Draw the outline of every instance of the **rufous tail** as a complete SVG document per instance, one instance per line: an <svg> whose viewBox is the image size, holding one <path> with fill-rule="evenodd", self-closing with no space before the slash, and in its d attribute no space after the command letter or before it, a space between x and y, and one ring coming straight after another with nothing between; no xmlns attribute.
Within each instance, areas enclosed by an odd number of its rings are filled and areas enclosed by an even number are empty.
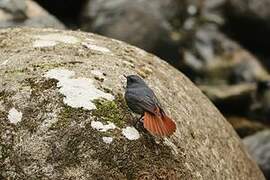
<svg viewBox="0 0 270 180"><path fill-rule="evenodd" d="M144 115L144 128L148 130L152 135L161 136L169 136L173 134L175 132L176 128L176 124L164 113L152 114L154 113L145 112Z"/></svg>

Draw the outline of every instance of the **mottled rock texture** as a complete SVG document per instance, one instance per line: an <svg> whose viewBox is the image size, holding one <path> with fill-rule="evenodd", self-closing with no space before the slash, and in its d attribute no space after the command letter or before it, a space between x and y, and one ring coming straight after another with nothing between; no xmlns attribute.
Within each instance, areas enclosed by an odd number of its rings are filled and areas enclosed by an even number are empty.
<svg viewBox="0 0 270 180"><path fill-rule="evenodd" d="M259 180L264 178L257 166L247 153L240 140L230 125L219 112L201 92L181 73L160 59L137 48L118 41L88 33L77 32L48 29L6 29L0 31L0 159L0 177L14 179L97 179L162 179L250 179ZM140 74L149 85L155 91L165 110L177 122L177 130L172 137L164 139L155 138L150 135L139 126L133 125L137 118L129 112L123 99L125 80L122 74ZM87 106L87 102L83 104L76 100L85 96L85 92L90 100L95 106Z"/></svg>

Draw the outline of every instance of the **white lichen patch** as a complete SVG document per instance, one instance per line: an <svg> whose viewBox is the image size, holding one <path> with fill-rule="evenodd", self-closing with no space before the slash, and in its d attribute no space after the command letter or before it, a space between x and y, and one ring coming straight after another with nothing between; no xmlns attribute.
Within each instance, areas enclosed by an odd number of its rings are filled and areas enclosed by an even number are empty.
<svg viewBox="0 0 270 180"><path fill-rule="evenodd" d="M108 144L112 143L113 139L112 137L102 137L103 143L104 141L107 145Z"/></svg>
<svg viewBox="0 0 270 180"><path fill-rule="evenodd" d="M139 132L133 127L127 127L122 129L122 134L129 140L136 140L140 138Z"/></svg>
<svg viewBox="0 0 270 180"><path fill-rule="evenodd" d="M10 109L8 116L9 121L14 124L16 124L22 120L22 112L20 112L14 108Z"/></svg>
<svg viewBox="0 0 270 180"><path fill-rule="evenodd" d="M58 80L57 87L60 87L59 91L65 96L64 99L64 103L74 108L79 108L81 107L88 110L96 109L95 103L91 102L96 99L103 98L107 100L113 100L114 96L108 93L106 93L96 88L91 79L85 78L71 78L76 74L72 71L71 71L64 69L52 69L45 74L45 77L50 78L52 78Z"/></svg>
<svg viewBox="0 0 270 180"><path fill-rule="evenodd" d="M33 36L37 39L44 40L48 40L60 42L72 44L74 44L80 41L79 40L79 39L73 36L69 35L60 34L56 33L52 33L54 34L39 35Z"/></svg>
<svg viewBox="0 0 270 180"><path fill-rule="evenodd" d="M55 33L51 33L53 34L37 35L33 37L36 39L33 44L33 47L47 47L54 46L60 43L64 43L73 44L78 43L80 40L77 38L73 36L61 34Z"/></svg>
<svg viewBox="0 0 270 180"><path fill-rule="evenodd" d="M7 64L9 60L6 60L0 64L1 65L3 66Z"/></svg>
<svg viewBox="0 0 270 180"><path fill-rule="evenodd" d="M102 122L98 121L93 121L92 120L91 125L92 128L102 132L105 132L112 129L114 129L117 127L113 124L115 123L108 122L110 123L104 125Z"/></svg>
<svg viewBox="0 0 270 180"><path fill-rule="evenodd" d="M111 52L108 48L96 45L91 43L85 42L83 42L82 45L87 48L92 50L104 53L110 53Z"/></svg>
<svg viewBox="0 0 270 180"><path fill-rule="evenodd" d="M44 40L37 40L33 42L33 47L37 47L35 48L40 47L38 48L49 47L54 46L58 43L56 41Z"/></svg>
<svg viewBox="0 0 270 180"><path fill-rule="evenodd" d="M104 76L103 72L102 72L98 70L92 70L91 73L96 76Z"/></svg>
<svg viewBox="0 0 270 180"><path fill-rule="evenodd" d="M58 79L56 80L63 79L68 79L75 75L75 72L65 69L52 69L46 73L45 77L49 78Z"/></svg>

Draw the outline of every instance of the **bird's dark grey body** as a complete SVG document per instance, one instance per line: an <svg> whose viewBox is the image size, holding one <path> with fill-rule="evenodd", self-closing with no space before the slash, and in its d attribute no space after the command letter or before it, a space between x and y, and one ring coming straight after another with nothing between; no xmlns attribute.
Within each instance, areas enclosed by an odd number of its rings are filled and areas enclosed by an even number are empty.
<svg viewBox="0 0 270 180"><path fill-rule="evenodd" d="M132 111L136 113L141 115L140 119L143 123L144 128L148 130L152 135L161 136L161 137L168 136L172 135L176 129L176 125L174 121L165 114L160 105L157 98L154 93L147 85L143 80L143 79L136 75L131 75L126 77L127 79L127 86L126 90L125 97L127 104Z"/></svg>
<svg viewBox="0 0 270 180"><path fill-rule="evenodd" d="M127 76L127 84L125 96L126 101L128 105L131 110L138 114L143 115L145 111L147 111L154 114L156 113L155 111L158 106L160 109L160 103L159 103L157 98L153 91L151 90L143 80L143 79L136 75L129 75L131 76Z"/></svg>

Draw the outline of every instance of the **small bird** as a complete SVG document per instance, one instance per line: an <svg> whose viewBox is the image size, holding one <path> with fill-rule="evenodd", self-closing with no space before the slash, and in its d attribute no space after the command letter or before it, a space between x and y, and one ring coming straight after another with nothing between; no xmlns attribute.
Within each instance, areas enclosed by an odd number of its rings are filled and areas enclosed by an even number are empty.
<svg viewBox="0 0 270 180"><path fill-rule="evenodd" d="M136 75L128 75L130 76L126 76L127 80L127 85L125 95L125 99L129 108L134 112L138 114L142 115L144 128L148 130L152 135L161 136L163 137L172 135L175 131L176 129L176 125L173 120L172 120L166 115L153 91L151 90L143 80L143 79Z"/></svg>

